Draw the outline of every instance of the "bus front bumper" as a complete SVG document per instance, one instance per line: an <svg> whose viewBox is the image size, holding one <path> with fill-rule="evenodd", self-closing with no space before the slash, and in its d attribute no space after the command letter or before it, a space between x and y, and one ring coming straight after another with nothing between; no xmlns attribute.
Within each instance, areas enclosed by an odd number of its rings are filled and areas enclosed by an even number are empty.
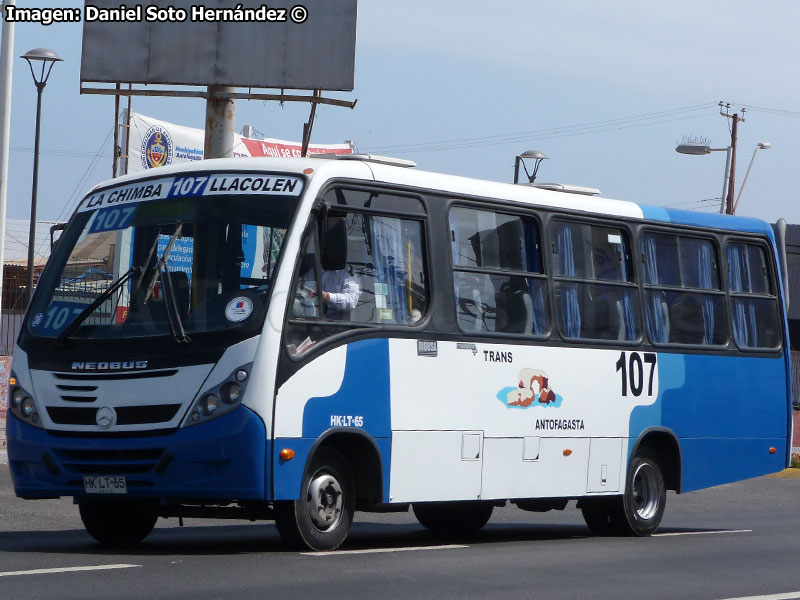
<svg viewBox="0 0 800 600"><path fill-rule="evenodd" d="M127 496L172 499L230 500L265 499L267 442L264 422L247 407L241 406L235 411L202 424L180 429L166 435L126 438L63 437L32 426L8 413L7 430L8 457L16 495L23 498L82 497L87 495L84 486L84 476L125 476Z"/></svg>

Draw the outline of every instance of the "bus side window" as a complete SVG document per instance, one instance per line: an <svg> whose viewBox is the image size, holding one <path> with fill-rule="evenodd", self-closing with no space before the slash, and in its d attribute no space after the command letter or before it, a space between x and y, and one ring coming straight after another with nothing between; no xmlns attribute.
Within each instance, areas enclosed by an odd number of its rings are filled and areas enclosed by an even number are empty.
<svg viewBox="0 0 800 600"><path fill-rule="evenodd" d="M293 284L293 296L286 337L288 350L294 355L300 355L322 339L367 325L413 326L422 320L428 310L427 271L424 247L424 220L369 213L335 206L329 210L329 216L344 217L347 245L344 269L324 271L317 257L316 231L308 234ZM338 195L345 205L350 191L337 189ZM382 194L374 193L369 196L373 203L381 200ZM387 199L384 204L393 203Z"/></svg>
<svg viewBox="0 0 800 600"><path fill-rule="evenodd" d="M665 233L645 232L642 236L642 257L644 269L645 299L647 332L652 342L663 344L708 345L718 346L727 344L727 327L724 297L720 284L719 263L715 247L711 240Z"/></svg>
<svg viewBox="0 0 800 600"><path fill-rule="evenodd" d="M780 343L778 305L763 246L754 244L735 243L727 243L728 276L734 341L741 348L777 348Z"/></svg>
<svg viewBox="0 0 800 600"><path fill-rule="evenodd" d="M291 317L296 318L317 318L319 309L317 276L316 271L316 262L315 241L313 236L309 236L304 243L299 265L294 284Z"/></svg>
<svg viewBox="0 0 800 600"><path fill-rule="evenodd" d="M454 273L453 277L458 325L466 333L489 333L496 332L524 335L546 335L550 328L547 306L546 282L541 257L541 239L537 222L532 218L464 207L456 207L450 210L449 221Z"/></svg>
<svg viewBox="0 0 800 600"><path fill-rule="evenodd" d="M639 339L639 319L628 232L619 228L592 225L576 222L555 221L551 226L554 284L559 329L564 338L633 342Z"/></svg>

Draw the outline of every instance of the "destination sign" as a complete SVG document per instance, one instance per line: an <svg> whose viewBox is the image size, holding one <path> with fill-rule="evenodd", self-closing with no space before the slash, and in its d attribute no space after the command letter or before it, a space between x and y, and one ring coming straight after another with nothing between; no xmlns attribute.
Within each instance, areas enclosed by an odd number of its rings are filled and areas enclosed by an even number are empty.
<svg viewBox="0 0 800 600"><path fill-rule="evenodd" d="M250 173L225 173L205 174L199 173L195 175L183 175L145 180L103 190L91 194L84 199L77 212L81 212L115 206L135 204L140 202L181 197L228 195L245 195L268 196L272 195L291 196L300 196L303 188L303 180L297 176Z"/></svg>

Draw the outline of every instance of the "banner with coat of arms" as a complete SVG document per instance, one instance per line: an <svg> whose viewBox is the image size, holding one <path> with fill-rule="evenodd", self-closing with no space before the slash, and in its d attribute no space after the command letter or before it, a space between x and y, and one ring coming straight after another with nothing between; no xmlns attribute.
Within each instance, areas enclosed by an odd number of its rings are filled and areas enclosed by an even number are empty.
<svg viewBox="0 0 800 600"><path fill-rule="evenodd" d="M204 130L174 124L131 112L128 142L128 163L127 172L132 173L166 165L203 159ZM258 139L246 138L236 134L233 152L233 157L301 157L301 143L270 138ZM309 144L308 154L353 154L353 148L349 143L341 144Z"/></svg>

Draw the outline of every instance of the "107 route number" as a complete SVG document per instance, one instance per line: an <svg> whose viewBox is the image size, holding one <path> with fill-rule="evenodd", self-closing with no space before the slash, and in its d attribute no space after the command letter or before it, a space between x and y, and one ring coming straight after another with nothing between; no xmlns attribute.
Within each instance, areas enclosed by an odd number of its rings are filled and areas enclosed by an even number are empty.
<svg viewBox="0 0 800 600"><path fill-rule="evenodd" d="M619 358L616 363L616 371L620 373L621 379L621 395L624 397L628 396L629 389L633 397L640 397L644 391L645 381L645 370L647 370L647 383L646 396L653 396L653 386L654 374L656 369L657 357L656 353L621 352Z"/></svg>

